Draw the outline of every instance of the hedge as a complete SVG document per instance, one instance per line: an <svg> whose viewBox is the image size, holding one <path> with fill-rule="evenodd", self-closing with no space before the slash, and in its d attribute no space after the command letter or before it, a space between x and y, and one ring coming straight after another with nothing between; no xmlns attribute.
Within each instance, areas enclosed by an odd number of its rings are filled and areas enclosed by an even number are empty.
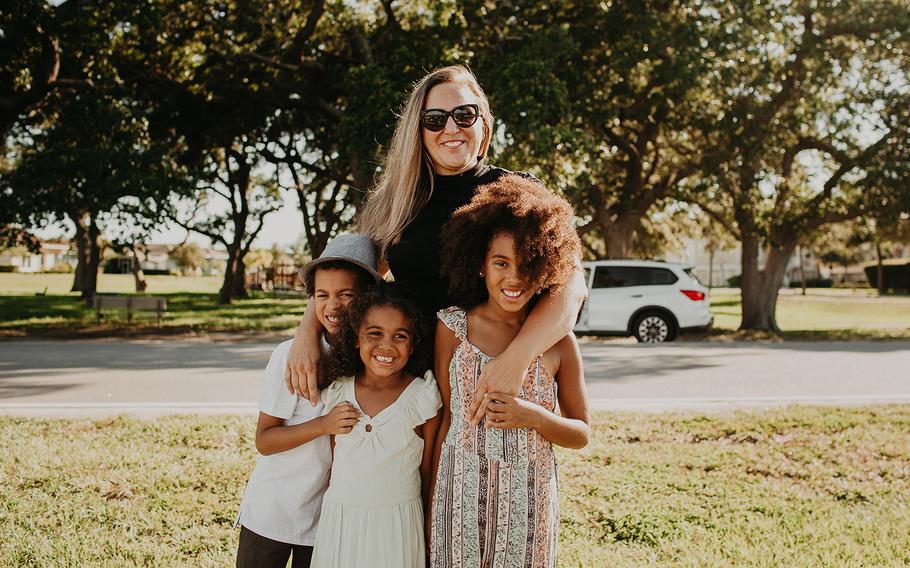
<svg viewBox="0 0 910 568"><path fill-rule="evenodd" d="M806 288L831 288L833 285L833 280L828 278L808 278L806 281ZM802 283L800 279L790 280L790 288L802 288Z"/></svg>
<svg viewBox="0 0 910 568"><path fill-rule="evenodd" d="M910 292L910 263L900 265L885 265L882 267L883 271L884 290L902 290ZM870 265L863 268L869 283L872 288L879 288L878 283L878 265Z"/></svg>

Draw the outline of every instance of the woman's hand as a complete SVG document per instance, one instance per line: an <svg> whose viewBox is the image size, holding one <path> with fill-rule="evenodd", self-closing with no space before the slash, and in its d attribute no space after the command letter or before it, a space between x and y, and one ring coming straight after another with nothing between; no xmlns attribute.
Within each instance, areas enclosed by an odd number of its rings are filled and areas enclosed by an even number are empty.
<svg viewBox="0 0 910 568"><path fill-rule="evenodd" d="M288 391L292 394L296 394L308 399L314 407L319 400L318 379L318 368L320 353L318 335L314 341L307 334L296 333L289 351L285 378Z"/></svg>
<svg viewBox="0 0 910 568"><path fill-rule="evenodd" d="M527 359L511 356L508 350L489 362L482 371L478 379L478 384L474 399L469 410L469 421L474 425L478 425L487 412L490 399L485 396L490 393L502 393L516 395L520 392L524 379L534 358Z"/></svg>
<svg viewBox="0 0 910 568"><path fill-rule="evenodd" d="M485 425L488 428L510 429L515 428L521 428L536 429L540 422L542 407L534 403L503 393L493 392L484 396L489 400Z"/></svg>
<svg viewBox="0 0 910 568"><path fill-rule="evenodd" d="M354 407L350 402L342 402L332 408L330 412L323 416L325 434L332 435L341 435L350 433L353 427L359 420L361 416L361 412Z"/></svg>

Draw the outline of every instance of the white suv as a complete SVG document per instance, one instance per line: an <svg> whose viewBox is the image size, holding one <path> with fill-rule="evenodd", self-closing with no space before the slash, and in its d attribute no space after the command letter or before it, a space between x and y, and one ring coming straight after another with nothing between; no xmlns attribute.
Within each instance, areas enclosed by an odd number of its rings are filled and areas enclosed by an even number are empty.
<svg viewBox="0 0 910 568"><path fill-rule="evenodd" d="M680 331L704 331L710 328L714 318L708 309L708 291L689 270L680 265L658 261L632 260L605 260L584 263L588 289L588 297L581 310L574 331L581 334L633 335L641 342L657 342L672 341Z"/></svg>

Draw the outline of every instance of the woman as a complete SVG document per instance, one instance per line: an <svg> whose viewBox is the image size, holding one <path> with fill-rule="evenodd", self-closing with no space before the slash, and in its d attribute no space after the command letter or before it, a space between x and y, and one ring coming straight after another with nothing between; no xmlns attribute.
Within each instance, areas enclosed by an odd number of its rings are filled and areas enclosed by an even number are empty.
<svg viewBox="0 0 910 568"><path fill-rule="evenodd" d="M373 239L397 282L410 291L414 301L431 317L439 309L458 303L457 299L449 299L440 272L440 229L456 209L470 201L477 187L497 180L509 171L484 164L492 135L493 119L487 98L473 74L463 66L451 66L433 71L416 84L399 119L377 184L370 194L359 219L359 230ZM501 355L487 365L480 376L471 411L473 424L477 425L486 413L487 393L517 394L525 374L536 357L550 348L570 332L587 291L580 269L572 281L547 290L530 314L520 332ZM289 387L315 404L318 397L316 377L321 329L309 305L297 331L288 359L287 381Z"/></svg>

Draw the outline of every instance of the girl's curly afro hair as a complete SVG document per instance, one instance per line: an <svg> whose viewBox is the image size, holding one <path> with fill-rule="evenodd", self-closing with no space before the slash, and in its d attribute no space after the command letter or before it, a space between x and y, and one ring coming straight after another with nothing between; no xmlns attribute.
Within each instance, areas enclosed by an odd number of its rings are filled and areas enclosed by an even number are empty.
<svg viewBox="0 0 910 568"><path fill-rule="evenodd" d="M569 282L577 269L581 256L581 243L573 224L574 211L566 200L550 192L536 179L517 174L509 174L494 182L479 188L470 203L458 209L444 226L441 232L443 277L447 280L451 296L458 299L462 307L470 308L486 301L488 296L484 280L478 276L493 238L500 233L511 234L515 240L517 254L520 260L519 272L534 287L544 289Z"/></svg>
<svg viewBox="0 0 910 568"><path fill-rule="evenodd" d="M405 367L408 372L418 376L423 375L429 368L433 337L428 331L421 311L403 295L399 286L389 282L381 282L358 293L342 314L342 321L338 331L327 338L330 348L329 353L320 359L320 375L319 388L323 389L336 380L343 377L355 375L364 370L364 364L360 357L360 352L358 346L358 333L369 310L378 306L390 306L397 309L411 322L413 350Z"/></svg>

